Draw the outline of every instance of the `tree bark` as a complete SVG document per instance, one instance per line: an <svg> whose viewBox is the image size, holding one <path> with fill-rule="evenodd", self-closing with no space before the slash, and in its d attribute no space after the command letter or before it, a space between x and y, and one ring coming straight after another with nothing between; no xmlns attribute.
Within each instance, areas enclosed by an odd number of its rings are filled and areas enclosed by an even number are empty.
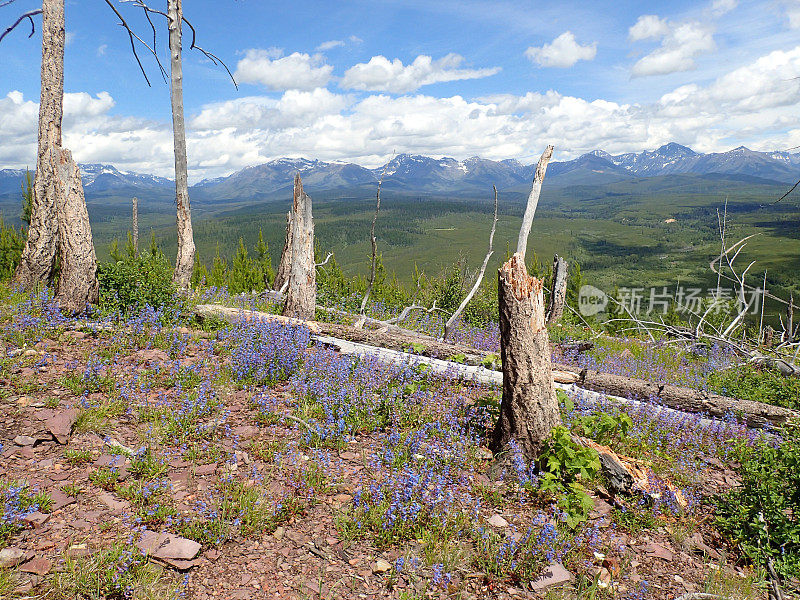
<svg viewBox="0 0 800 600"><path fill-rule="evenodd" d="M296 174L294 182L291 257L291 269L289 275L288 287L283 315L300 319L313 320L315 315L316 301L316 283L315 279L316 269L314 255L314 228L311 198L304 192L299 174Z"/></svg>
<svg viewBox="0 0 800 600"><path fill-rule="evenodd" d="M560 423L560 414L551 372L551 356L548 333L545 324L545 310L542 282L528 275L522 256L517 252L500 269L498 274L500 345L503 370L503 386L500 412L490 447L495 453L505 450L511 440L516 441L525 456L531 460L537 458L543 443L554 426Z"/></svg>
<svg viewBox="0 0 800 600"><path fill-rule="evenodd" d="M56 214L59 189L54 150L60 147L62 139L65 27L64 0L42 0L42 41L41 86L38 132L38 146L32 210L27 239L14 278L14 283L26 290L33 290L37 285L49 283L53 276L58 238L58 228Z"/></svg>
<svg viewBox="0 0 800 600"><path fill-rule="evenodd" d="M70 151L65 149L53 150L56 154L58 183L62 191L58 196L58 204L57 217L59 233L59 245L61 260L59 278L56 293L56 298L62 311L73 315L83 313L88 304L97 303L99 296L99 286L97 278L97 265L92 236L79 167L73 160Z"/></svg>
<svg viewBox="0 0 800 600"><path fill-rule="evenodd" d="M177 254L173 280L180 290L189 290L194 263L195 255L188 189L188 167L183 106L182 73L182 0L168 0L169 42L171 61L171 97L173 124L177 215Z"/></svg>
<svg viewBox="0 0 800 600"><path fill-rule="evenodd" d="M557 255L554 256L551 294L547 314L547 325L550 325L558 321L562 316L566 298L567 278L568 266L565 260Z"/></svg>
<svg viewBox="0 0 800 600"><path fill-rule="evenodd" d="M282 251L278 267L273 284L273 290L282 290L289 278L289 274L291 269L292 255L291 256L293 221L293 209L287 213L287 222L285 236L285 242Z"/></svg>
<svg viewBox="0 0 800 600"><path fill-rule="evenodd" d="M527 242L532 226L542 187L548 164L552 156L554 148L552 145L548 145L538 161L535 173L531 191L528 198L518 239L517 253L521 255L522 260L524 261L527 248Z"/></svg>

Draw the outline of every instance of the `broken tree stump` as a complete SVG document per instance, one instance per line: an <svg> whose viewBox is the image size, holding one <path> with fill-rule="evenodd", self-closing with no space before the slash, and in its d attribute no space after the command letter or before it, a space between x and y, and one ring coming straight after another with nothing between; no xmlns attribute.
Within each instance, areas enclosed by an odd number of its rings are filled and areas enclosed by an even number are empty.
<svg viewBox="0 0 800 600"><path fill-rule="evenodd" d="M495 453L503 451L513 439L528 459L535 459L538 455L542 444L554 426L560 423L560 414L551 371L551 356L548 333L545 323L545 311L542 281L528 275L521 253L516 253L500 269L498 274L500 345L503 373L502 401L490 448Z"/></svg>
<svg viewBox="0 0 800 600"><path fill-rule="evenodd" d="M311 198L304 192L300 175L296 174L294 182L293 213L291 238L291 261L285 305L283 312L284 316L308 320L313 320L315 315L316 301L316 268L314 256L314 228Z"/></svg>

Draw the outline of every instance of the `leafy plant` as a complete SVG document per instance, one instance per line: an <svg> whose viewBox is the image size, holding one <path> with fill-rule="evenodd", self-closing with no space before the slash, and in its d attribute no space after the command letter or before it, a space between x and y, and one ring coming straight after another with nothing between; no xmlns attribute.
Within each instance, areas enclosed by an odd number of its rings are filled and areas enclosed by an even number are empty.
<svg viewBox="0 0 800 600"><path fill-rule="evenodd" d="M717 525L730 539L738 544L746 556L764 566L770 558L781 575L796 577L800 576L800 439L796 428L787 428L782 443L761 442L754 448L742 451L740 473L742 481L741 486L734 488L717 499Z"/></svg>
<svg viewBox="0 0 800 600"><path fill-rule="evenodd" d="M129 237L124 250L120 251L116 242L111 247L111 261L98 265L98 277L100 285L100 311L107 314L117 314L124 317L139 313L143 308L163 309L163 318L171 318L181 309L182 302L172 281L172 269L170 263L156 244L154 235L147 251L137 253Z"/></svg>
<svg viewBox="0 0 800 600"><path fill-rule="evenodd" d="M600 462L596 451L579 445L572 439L569 430L562 426L557 426L553 430L543 446L537 462L543 475L540 479L540 490L549 493L558 498L558 505L566 513L568 527L574 527L586 520L593 504L591 498L579 480L588 480L595 476L600 468Z"/></svg>

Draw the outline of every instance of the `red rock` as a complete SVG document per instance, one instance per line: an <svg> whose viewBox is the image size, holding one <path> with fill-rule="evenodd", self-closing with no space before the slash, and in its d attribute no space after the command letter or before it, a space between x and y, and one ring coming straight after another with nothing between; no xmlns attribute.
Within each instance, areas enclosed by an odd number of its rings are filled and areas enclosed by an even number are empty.
<svg viewBox="0 0 800 600"><path fill-rule="evenodd" d="M39 528L49 519L50 515L46 514L36 511L25 516L22 520L35 528Z"/></svg>
<svg viewBox="0 0 800 600"><path fill-rule="evenodd" d="M42 576L47 574L52 567L52 563L48 559L41 557L37 557L24 564L20 567L20 571L34 574Z"/></svg>
<svg viewBox="0 0 800 600"><path fill-rule="evenodd" d="M141 540L135 545L145 554L159 559L166 560L191 561L199 553L201 548L200 544L192 540L179 537L169 533L156 533L148 530L144 531Z"/></svg>
<svg viewBox="0 0 800 600"><path fill-rule="evenodd" d="M51 511L55 511L75 503L76 501L74 497L64 494L61 490L57 489L50 490L50 494L52 502Z"/></svg>
<svg viewBox="0 0 800 600"><path fill-rule="evenodd" d="M215 473L217 468L217 463L210 463L212 464L202 465L195 468L195 474L200 476L210 475Z"/></svg>
<svg viewBox="0 0 800 600"><path fill-rule="evenodd" d="M644 551L649 555L659 558L666 561L672 561L674 555L673 552L661 545L651 541L644 547Z"/></svg>
<svg viewBox="0 0 800 600"><path fill-rule="evenodd" d="M56 440L61 444L66 444L79 414L77 409L72 408L58 413L46 421L46 425Z"/></svg>

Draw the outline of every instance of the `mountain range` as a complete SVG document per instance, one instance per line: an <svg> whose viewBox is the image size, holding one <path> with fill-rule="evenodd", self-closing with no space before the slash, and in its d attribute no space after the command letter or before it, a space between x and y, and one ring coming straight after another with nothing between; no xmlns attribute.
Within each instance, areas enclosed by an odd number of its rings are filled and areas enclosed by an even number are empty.
<svg viewBox="0 0 800 600"><path fill-rule="evenodd" d="M371 170L353 163L319 161L302 158L282 158L243 169L225 177L204 180L191 187L191 197L201 202L245 201L288 198L294 174L299 172L309 193L330 197L360 196L367 192L373 193L383 173L383 189L408 195L432 195L478 193L484 196L493 184L499 189L520 191L529 186L536 165L525 165L516 160L495 161L474 157L463 160L399 154L386 165ZM653 151L612 155L599 149L569 161L551 163L548 169L547 186L563 188L574 186L595 186L647 178L681 175L723 175L735 180L769 184L791 184L800 179L800 153L778 152L759 152L740 147L727 152L702 154L676 143L669 143ZM86 164L81 166L85 191L88 201L134 196L151 200L170 199L174 193L172 180L157 176L121 171L110 165ZM18 200L24 170L2 169L0 173L0 200Z"/></svg>

